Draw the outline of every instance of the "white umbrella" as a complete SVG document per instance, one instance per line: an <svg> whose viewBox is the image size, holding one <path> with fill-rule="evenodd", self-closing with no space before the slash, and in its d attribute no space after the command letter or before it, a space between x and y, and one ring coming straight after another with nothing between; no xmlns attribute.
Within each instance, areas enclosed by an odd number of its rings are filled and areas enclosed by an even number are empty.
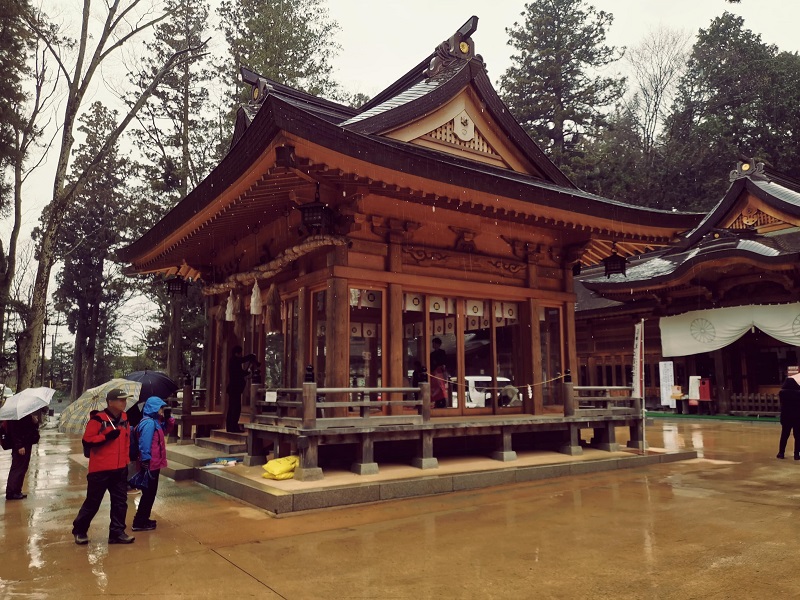
<svg viewBox="0 0 800 600"><path fill-rule="evenodd" d="M47 387L41 387L37 388L28 388L8 398L0 410L0 420L18 420L43 408L49 405L55 390Z"/></svg>
<svg viewBox="0 0 800 600"><path fill-rule="evenodd" d="M9 387L4 385L0 385L0 390L2 390L2 397L5 398L12 396L15 392Z"/></svg>

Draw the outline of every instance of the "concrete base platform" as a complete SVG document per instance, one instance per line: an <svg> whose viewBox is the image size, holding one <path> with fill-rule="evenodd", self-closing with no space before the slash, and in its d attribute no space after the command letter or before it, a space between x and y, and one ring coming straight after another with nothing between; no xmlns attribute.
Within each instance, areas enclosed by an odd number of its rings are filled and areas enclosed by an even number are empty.
<svg viewBox="0 0 800 600"><path fill-rule="evenodd" d="M567 476L652 465L696 458L698 453L693 450L669 451L652 447L645 454L634 450L609 452L586 447L581 455L570 456L554 452L535 451L518 453L516 461L499 465L497 459L473 457L440 458L436 470L422 470L413 466L381 463L379 474L358 475L349 471L326 469L324 479L300 481L294 479L278 481L264 479L262 466L246 466L241 463L228 467L212 469L195 468L193 472L195 480L211 488L235 497L275 514L280 514L419 496L439 494ZM208 455L209 450L187 446L168 447L169 460L197 461L202 453L207 461L217 457ZM187 450L191 451L186 459L180 456Z"/></svg>

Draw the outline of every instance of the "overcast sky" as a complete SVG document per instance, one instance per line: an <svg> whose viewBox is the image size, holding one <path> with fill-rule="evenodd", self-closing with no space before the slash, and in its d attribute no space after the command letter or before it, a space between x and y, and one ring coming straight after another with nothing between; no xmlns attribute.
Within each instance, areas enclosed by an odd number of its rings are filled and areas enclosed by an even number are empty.
<svg viewBox="0 0 800 600"><path fill-rule="evenodd" d="M349 93L359 92L373 96L402 75L434 50L437 45L449 37L473 14L479 17L478 30L473 36L477 53L483 55L491 80L496 83L510 63L511 49L507 44L506 29L518 20L526 2L519 0L328 0L331 17L339 23L340 29L337 36L341 49L335 61L335 77ZM608 43L620 46L635 46L648 31L662 25L694 34L726 10L744 17L746 27L761 35L765 42L776 44L781 50L800 51L800 39L795 32L800 19L800 0L744 0L738 5L719 0L587 0L598 9L612 13L616 19L608 32ZM25 242L52 190L52 168L45 168L37 173L26 190L21 243ZM44 10L60 12L53 7L74 5L74 0L43 0ZM11 226L10 219L0 222L0 235L7 241ZM66 8L61 14L68 19L74 13Z"/></svg>
<svg viewBox="0 0 800 600"><path fill-rule="evenodd" d="M520 0L327 0L331 15L341 25L338 39L342 49L338 57L336 77L348 91L364 93L373 96L424 58L442 41L448 38L473 14L479 17L478 30L473 36L477 53L483 55L491 80L495 83L510 64L511 47L507 45L508 37L505 30L521 18L525 2ZM608 33L608 43L621 46L635 46L649 30L664 25L670 28L687 30L693 35L726 10L744 17L746 27L761 35L765 42L776 44L782 50L799 51L800 45L796 24L800 23L800 0L742 0L742 4L731 4L721 0L587 0L593 7L614 14L614 22Z"/></svg>

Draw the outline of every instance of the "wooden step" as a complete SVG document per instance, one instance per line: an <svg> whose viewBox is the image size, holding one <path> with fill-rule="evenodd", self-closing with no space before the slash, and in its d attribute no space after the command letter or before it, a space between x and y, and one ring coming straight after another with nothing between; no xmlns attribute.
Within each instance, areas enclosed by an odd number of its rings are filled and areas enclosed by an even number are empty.
<svg viewBox="0 0 800 600"><path fill-rule="evenodd" d="M238 443L246 443L247 437L247 433L243 433L229 432L224 429L213 429L210 434L210 437L221 440Z"/></svg>
<svg viewBox="0 0 800 600"><path fill-rule="evenodd" d="M242 454L247 452L247 446L245 441L225 439L225 438L215 436L207 438L195 438L195 445L201 448L209 449L223 455Z"/></svg>

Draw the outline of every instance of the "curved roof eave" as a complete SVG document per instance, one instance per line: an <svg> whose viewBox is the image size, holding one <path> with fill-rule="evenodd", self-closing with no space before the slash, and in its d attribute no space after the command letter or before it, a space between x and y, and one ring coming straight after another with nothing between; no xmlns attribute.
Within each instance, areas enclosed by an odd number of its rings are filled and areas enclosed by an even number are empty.
<svg viewBox="0 0 800 600"><path fill-rule="evenodd" d="M711 258L707 255L700 255L694 256L679 264L673 269L653 277L631 280L620 274L611 276L607 281L601 279L591 280L582 279L582 284L589 290L605 295L628 293L662 287L669 282L669 287L674 287L679 280L690 271L697 273L697 266L705 264L706 269L715 267L705 263L714 263L726 259L737 259L746 261L753 265L778 265L786 263L795 264L800 258L800 253L793 253L770 256L740 248L730 248L716 253Z"/></svg>
<svg viewBox="0 0 800 600"><path fill-rule="evenodd" d="M670 250L671 254L682 252L694 245L719 224L728 214L740 197L742 192L746 191L773 207L779 210L800 216L800 194L777 183L766 181L755 181L748 177L743 177L732 182L725 194L717 204L697 226L686 234L681 242L676 245Z"/></svg>
<svg viewBox="0 0 800 600"><path fill-rule="evenodd" d="M537 189L555 193L553 198L540 198L535 204L635 225L643 224L683 230L695 225L697 214L653 210L609 200L580 190L561 187L526 175L441 153L412 144L381 137L361 134L342 128L279 98L270 95L239 142L210 174L150 230L134 243L118 252L119 259L129 262L160 244L190 218L205 209L250 169L280 132L290 134L346 156L407 174L447 183L458 181L466 188L530 202L531 193ZM505 186L498 191L499 183Z"/></svg>

